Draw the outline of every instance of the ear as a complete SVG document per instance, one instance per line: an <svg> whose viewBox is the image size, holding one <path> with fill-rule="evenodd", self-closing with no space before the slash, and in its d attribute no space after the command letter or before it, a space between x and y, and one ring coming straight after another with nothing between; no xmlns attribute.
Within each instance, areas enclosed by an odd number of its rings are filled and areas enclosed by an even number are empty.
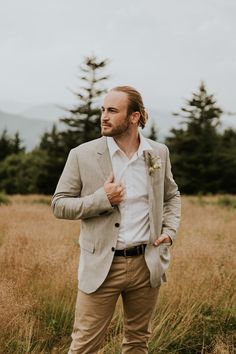
<svg viewBox="0 0 236 354"><path fill-rule="evenodd" d="M140 112L133 112L131 115L131 123L134 124L138 124L140 119Z"/></svg>

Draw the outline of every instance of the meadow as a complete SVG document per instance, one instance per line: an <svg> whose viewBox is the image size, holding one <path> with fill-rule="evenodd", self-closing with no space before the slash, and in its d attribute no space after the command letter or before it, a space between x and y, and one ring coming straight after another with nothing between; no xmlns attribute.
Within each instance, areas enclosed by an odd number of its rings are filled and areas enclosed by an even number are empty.
<svg viewBox="0 0 236 354"><path fill-rule="evenodd" d="M79 221L55 220L50 208L50 198L36 195L29 196L12 196L9 204L0 204L0 354L21 354L25 353L40 354L62 354L67 353L72 328L77 287L77 271L79 256ZM225 197L219 196L199 197L183 196L182 201L182 221L176 242L171 251L172 259L167 275L168 281L161 289L153 323L153 332L150 344L150 354L189 354L193 353L210 354L235 354L236 324L236 279L235 275L236 265L236 197ZM122 305L118 302L117 308L100 354L119 354L122 334Z"/></svg>

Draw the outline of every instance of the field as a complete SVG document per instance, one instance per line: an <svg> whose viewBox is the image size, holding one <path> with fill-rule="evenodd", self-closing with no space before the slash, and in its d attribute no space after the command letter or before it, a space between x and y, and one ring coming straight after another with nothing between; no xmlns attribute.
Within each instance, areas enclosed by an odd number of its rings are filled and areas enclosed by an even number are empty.
<svg viewBox="0 0 236 354"><path fill-rule="evenodd" d="M73 321L77 282L77 268L79 256L78 238L79 234L79 222L55 219L50 210L48 197L33 196L13 196L10 205L0 205L0 354L21 354L25 353L40 354L62 354L67 353ZM188 353L235 354L234 343L236 335L236 306L235 302L236 286L235 270L236 266L236 220L235 197L182 197L182 222L176 243L172 250L172 260L168 275L168 282L162 286L153 325L153 333L150 344L150 354ZM122 330L122 311L119 303L106 339L105 346L101 352L103 354L119 354Z"/></svg>

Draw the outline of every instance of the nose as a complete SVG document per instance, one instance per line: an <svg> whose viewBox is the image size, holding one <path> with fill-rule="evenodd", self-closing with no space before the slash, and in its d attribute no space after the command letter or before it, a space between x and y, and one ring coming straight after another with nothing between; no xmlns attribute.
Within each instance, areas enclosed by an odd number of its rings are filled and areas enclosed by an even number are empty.
<svg viewBox="0 0 236 354"><path fill-rule="evenodd" d="M108 114L108 113L105 109L102 113L101 117L102 121L107 121L109 119Z"/></svg>

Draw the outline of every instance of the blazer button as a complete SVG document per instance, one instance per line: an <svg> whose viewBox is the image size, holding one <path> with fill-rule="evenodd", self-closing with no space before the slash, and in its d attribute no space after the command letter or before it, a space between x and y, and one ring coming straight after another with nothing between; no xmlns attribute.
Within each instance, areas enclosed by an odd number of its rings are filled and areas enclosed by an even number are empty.
<svg viewBox="0 0 236 354"><path fill-rule="evenodd" d="M110 249L114 252L115 251L115 247L113 247Z"/></svg>
<svg viewBox="0 0 236 354"><path fill-rule="evenodd" d="M121 225L119 223L115 223L115 227L119 227Z"/></svg>

